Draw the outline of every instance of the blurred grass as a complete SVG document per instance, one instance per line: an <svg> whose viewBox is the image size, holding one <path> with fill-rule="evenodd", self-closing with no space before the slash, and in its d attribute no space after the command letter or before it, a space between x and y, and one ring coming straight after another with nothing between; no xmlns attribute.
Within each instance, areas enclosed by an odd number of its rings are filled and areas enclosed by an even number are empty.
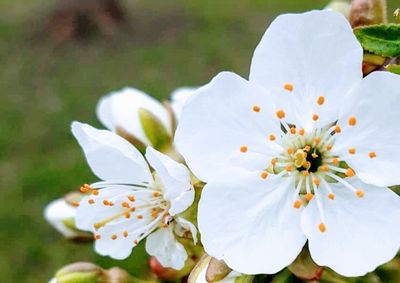
<svg viewBox="0 0 400 283"><path fill-rule="evenodd" d="M46 282L58 268L68 263L83 260L96 262L106 267L120 264L135 274L141 274L146 266L143 248L139 248L129 260L121 263L94 255L91 245L78 245L68 242L52 230L42 217L43 208L49 201L78 188L80 184L96 180L84 162L84 158L69 131L69 125L74 119L100 126L95 117L95 104L99 97L109 91L128 85L134 86L151 94L160 99L165 99L174 88L185 85L202 85L221 70L231 70L246 77L253 50L271 19L278 14L286 12L296 12L323 7L327 1L295 0L217 1L209 0L183 1L144 0L125 1L130 20L134 23L133 30L122 30L114 38L95 38L82 42L72 42L56 47L50 42L43 30L44 23L55 0L1 0L0 5L0 114L0 188L2 204L0 208L0 282Z"/></svg>

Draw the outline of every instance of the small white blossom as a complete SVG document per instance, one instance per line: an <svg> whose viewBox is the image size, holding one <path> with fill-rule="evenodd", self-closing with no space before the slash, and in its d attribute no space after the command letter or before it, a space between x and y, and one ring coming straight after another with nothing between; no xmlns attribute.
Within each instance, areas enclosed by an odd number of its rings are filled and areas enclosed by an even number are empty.
<svg viewBox="0 0 400 283"><path fill-rule="evenodd" d="M312 258L317 264L328 267L345 276L361 276L393 258L400 247L400 198L386 186L400 184L400 133L399 114L400 76L385 72L375 72L363 79L361 70L363 51L346 19L340 14L329 11L313 11L307 13L280 16L271 24L255 51L252 61L249 81L229 72L220 73L207 85L199 89L183 111L175 139L179 150L196 176L206 182L199 205L199 227L206 252L216 258L224 260L232 269L248 274L275 273L291 263L299 254L307 240Z"/></svg>
<svg viewBox="0 0 400 283"><path fill-rule="evenodd" d="M63 235L68 238L73 238L81 234L75 229L73 229L67 225L66 225L65 221L72 220L73 222L76 214L76 207L73 206L67 203L64 199L60 198L53 201L49 203L46 207L44 211L44 216L48 223L59 232Z"/></svg>
<svg viewBox="0 0 400 283"><path fill-rule="evenodd" d="M102 181L89 185L83 186L82 191L90 194L81 200L77 211L76 220L77 227L83 230L92 231L95 236L95 250L102 255L108 255L116 259L123 259L129 256L133 247L148 236L146 248L149 253L156 256L159 261L167 267L182 269L187 258L187 254L184 248L175 238L174 227L182 221L179 214L187 209L192 203L194 199L194 190L192 186L189 172L185 166L174 161L165 155L148 146L145 157L155 172L152 174L146 161L136 148L122 138L110 131L96 129L86 124L74 122L71 130L84 151L88 163L92 170ZM197 233L189 224L188 228L189 232Z"/></svg>

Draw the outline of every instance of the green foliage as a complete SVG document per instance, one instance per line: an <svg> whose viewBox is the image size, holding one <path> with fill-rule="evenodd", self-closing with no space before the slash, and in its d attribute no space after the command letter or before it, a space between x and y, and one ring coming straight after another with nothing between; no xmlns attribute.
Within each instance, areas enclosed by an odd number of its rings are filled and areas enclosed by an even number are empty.
<svg viewBox="0 0 400 283"><path fill-rule="evenodd" d="M374 25L357 28L354 31L357 38L360 42L363 48L367 51L374 54L386 57L395 57L400 56L400 24L382 24L380 25Z"/></svg>

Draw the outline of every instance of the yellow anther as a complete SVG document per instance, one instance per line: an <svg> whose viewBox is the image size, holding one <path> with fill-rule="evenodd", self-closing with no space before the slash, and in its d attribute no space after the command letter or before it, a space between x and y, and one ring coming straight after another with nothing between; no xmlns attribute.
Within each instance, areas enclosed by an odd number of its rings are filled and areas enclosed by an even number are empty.
<svg viewBox="0 0 400 283"><path fill-rule="evenodd" d="M298 199L299 200L294 201L293 206L294 208L299 209L302 205L302 201Z"/></svg>
<svg viewBox="0 0 400 283"><path fill-rule="evenodd" d="M112 204L107 200L103 200L103 204L106 206L108 206Z"/></svg>
<svg viewBox="0 0 400 283"><path fill-rule="evenodd" d="M292 92L294 88L295 87L291 84L289 83L285 83L287 84L283 84L285 85L283 86L285 90L290 91L288 92Z"/></svg>
<svg viewBox="0 0 400 283"><path fill-rule="evenodd" d="M317 145L320 143L321 139L320 137L315 137L314 139L314 143Z"/></svg>
<svg viewBox="0 0 400 283"><path fill-rule="evenodd" d="M321 182L320 179L317 178L316 177L313 181L316 186L319 186Z"/></svg>
<svg viewBox="0 0 400 283"><path fill-rule="evenodd" d="M354 155L356 153L356 149L354 148L349 148L348 152L350 152L348 153Z"/></svg>
<svg viewBox="0 0 400 283"><path fill-rule="evenodd" d="M137 219L143 219L143 215L137 215Z"/></svg>
<svg viewBox="0 0 400 283"><path fill-rule="evenodd" d="M283 110L279 110L276 112L276 116L280 119L286 118L285 117L285 112Z"/></svg>
<svg viewBox="0 0 400 283"><path fill-rule="evenodd" d="M152 218L156 218L158 215L159 214L157 210L153 210L151 213Z"/></svg>
<svg viewBox="0 0 400 283"><path fill-rule="evenodd" d="M337 165L339 163L339 159L335 157L335 158L332 159L332 163L335 165Z"/></svg>
<svg viewBox="0 0 400 283"><path fill-rule="evenodd" d="M303 167L307 170L309 170L311 166L311 162L308 162L308 161L304 163Z"/></svg>
<svg viewBox="0 0 400 283"><path fill-rule="evenodd" d="M90 187L86 184L80 187L80 192L85 193L89 191L90 189Z"/></svg>
<svg viewBox="0 0 400 283"><path fill-rule="evenodd" d="M370 153L368 154L370 158L376 158L377 155L376 154L374 151L370 151L372 152L368 152Z"/></svg>
<svg viewBox="0 0 400 283"><path fill-rule="evenodd" d="M289 148L288 147L287 152L289 155L293 154L294 150L291 148Z"/></svg>
<svg viewBox="0 0 400 283"><path fill-rule="evenodd" d="M129 219L131 217L131 213L127 212L124 214L125 218Z"/></svg>
<svg viewBox="0 0 400 283"><path fill-rule="evenodd" d="M130 200L128 201L134 202L135 201L135 197L133 195L129 195L127 198Z"/></svg>
<svg viewBox="0 0 400 283"><path fill-rule="evenodd" d="M268 172L264 171L260 174L260 177L265 180L266 178L267 180L268 174L269 176Z"/></svg>
<svg viewBox="0 0 400 283"><path fill-rule="evenodd" d="M271 160L271 164L274 166L275 166L277 161L276 158L272 158Z"/></svg>
<svg viewBox="0 0 400 283"><path fill-rule="evenodd" d="M357 197L361 198L364 197L365 193L364 190L360 189L357 189L355 193Z"/></svg>
<svg viewBox="0 0 400 283"><path fill-rule="evenodd" d="M135 212L136 210L136 208L135 207L131 207L130 210L131 212Z"/></svg>
<svg viewBox="0 0 400 283"><path fill-rule="evenodd" d="M305 197L307 201L311 201L313 199L314 195L311 193L307 193Z"/></svg>
<svg viewBox="0 0 400 283"><path fill-rule="evenodd" d="M88 199L88 203L90 204L94 204L95 203L94 199Z"/></svg>
<svg viewBox="0 0 400 283"><path fill-rule="evenodd" d="M320 231L321 233L322 231L322 233L326 231L326 229L327 229L325 224L321 222L318 226L318 227Z"/></svg>
<svg viewBox="0 0 400 283"><path fill-rule="evenodd" d="M256 112L260 112L261 108L257 105L254 105L253 107L253 111Z"/></svg>
<svg viewBox="0 0 400 283"><path fill-rule="evenodd" d="M160 192L156 191L154 192L153 193L153 197L158 197L162 194Z"/></svg>
<svg viewBox="0 0 400 283"><path fill-rule="evenodd" d="M303 170L305 171L302 171L303 176L309 176L309 171Z"/></svg>
<svg viewBox="0 0 400 283"><path fill-rule="evenodd" d="M99 191L94 189L93 191L92 189L92 194L96 196L100 195L99 194Z"/></svg>
<svg viewBox="0 0 400 283"><path fill-rule="evenodd" d="M307 160L306 161L307 155L308 154L301 149L298 149L295 154L294 157L294 165L298 168L302 167Z"/></svg>
<svg viewBox="0 0 400 283"><path fill-rule="evenodd" d="M135 246L136 245L138 244L138 240L135 240L133 241Z"/></svg>
<svg viewBox="0 0 400 283"><path fill-rule="evenodd" d="M318 105L323 105L325 101L325 97L323 96L319 96L317 100Z"/></svg>
<svg viewBox="0 0 400 283"><path fill-rule="evenodd" d="M96 240L100 240L101 239L101 235L99 234L95 234L94 239Z"/></svg>
<svg viewBox="0 0 400 283"><path fill-rule="evenodd" d="M113 234L111 237L112 240L116 240L117 239L117 235Z"/></svg>
<svg viewBox="0 0 400 283"><path fill-rule="evenodd" d="M355 117L353 116L349 118L348 123L350 126L355 126L357 121Z"/></svg>
<svg viewBox="0 0 400 283"><path fill-rule="evenodd" d="M329 171L329 167L326 165L321 165L319 168L320 171L327 172Z"/></svg>
<svg viewBox="0 0 400 283"><path fill-rule="evenodd" d="M246 146L242 146L241 145L240 150L242 153L246 153L248 151L248 147Z"/></svg>
<svg viewBox="0 0 400 283"><path fill-rule="evenodd" d="M326 147L326 150L330 151L333 147L333 145L332 144L328 144Z"/></svg>
<svg viewBox="0 0 400 283"><path fill-rule="evenodd" d="M336 132L334 133L338 133L337 134L341 132L341 127L338 125L336 125L334 131Z"/></svg>
<svg viewBox="0 0 400 283"><path fill-rule="evenodd" d="M316 121L319 119L319 116L316 114L313 114L312 118L315 122Z"/></svg>
<svg viewBox="0 0 400 283"><path fill-rule="evenodd" d="M328 196L329 199L334 200L335 199L335 195L333 193L329 193Z"/></svg>
<svg viewBox="0 0 400 283"><path fill-rule="evenodd" d="M312 148L308 145L307 144L304 148L304 151L309 152L311 149Z"/></svg>
<svg viewBox="0 0 400 283"><path fill-rule="evenodd" d="M128 233L129 232L125 231L124 230L123 235L126 239L128 237Z"/></svg>
<svg viewBox="0 0 400 283"><path fill-rule="evenodd" d="M286 166L285 170L286 168L286 171L290 172L294 169L293 168L291 165L287 165L289 166Z"/></svg>
<svg viewBox="0 0 400 283"><path fill-rule="evenodd" d="M77 207L79 206L79 202L77 201L72 201L71 204L72 206Z"/></svg>
<svg viewBox="0 0 400 283"><path fill-rule="evenodd" d="M269 136L269 140L271 141L275 141L276 140L276 136L274 134L270 134Z"/></svg>
<svg viewBox="0 0 400 283"><path fill-rule="evenodd" d="M291 127L290 130L291 135L292 134L296 134L296 128L295 127Z"/></svg>
<svg viewBox="0 0 400 283"><path fill-rule="evenodd" d="M302 127L299 131L299 135L303 136L305 132L305 131Z"/></svg>
<svg viewBox="0 0 400 283"><path fill-rule="evenodd" d="M350 168L348 168L345 173L345 174L347 177L351 177L355 176L355 172Z"/></svg>
<svg viewBox="0 0 400 283"><path fill-rule="evenodd" d="M123 202L121 203L122 207L126 208L130 208L130 204L129 206L128 202Z"/></svg>

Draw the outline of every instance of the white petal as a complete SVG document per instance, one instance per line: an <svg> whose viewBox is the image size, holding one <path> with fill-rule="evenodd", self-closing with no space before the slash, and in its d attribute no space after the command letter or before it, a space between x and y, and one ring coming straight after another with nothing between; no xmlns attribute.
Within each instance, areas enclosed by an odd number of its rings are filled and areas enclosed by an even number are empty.
<svg viewBox="0 0 400 283"><path fill-rule="evenodd" d="M342 133L338 135L334 148L355 171L360 179L367 183L379 186L390 186L400 184L400 176L399 172L400 164L400 149L399 145L400 137L400 113L398 110L400 107L399 91L400 87L400 76L387 72L373 72L362 81L345 99L346 103L344 104L342 114L338 124L343 127ZM352 127L347 126L349 117L356 117L356 125ZM356 148L356 154L352 155L348 153L348 148ZM376 158L369 158L369 152L376 152Z"/></svg>
<svg viewBox="0 0 400 283"><path fill-rule="evenodd" d="M194 93L197 88L193 87L180 87L172 92L171 95L171 106L175 114L177 119L179 120L180 116L181 116L182 110L186 102L192 97Z"/></svg>
<svg viewBox="0 0 400 283"><path fill-rule="evenodd" d="M306 239L301 230L300 222L301 210L293 207L293 197L294 189L290 178L285 178L270 176L266 180L262 180L258 173L251 173L240 170L231 171L230 178L222 179L217 179L208 183L203 190L199 206L198 221L201 239L207 253L218 259L222 259L233 269L244 274L270 274L275 273L287 266L297 257L306 241Z"/></svg>
<svg viewBox="0 0 400 283"><path fill-rule="evenodd" d="M71 218L75 218L76 213L77 209L69 204L63 199L56 199L47 205L44 211L44 216L47 221L58 231L62 234L67 237L73 237L77 235L77 232L67 227L63 222L65 220Z"/></svg>
<svg viewBox="0 0 400 283"><path fill-rule="evenodd" d="M77 122L72 122L72 132L82 148L85 154L87 161L93 172L96 176L103 180L133 183L151 182L152 177L147 164L140 152L127 141L114 133L107 130L99 130L94 128L89 125Z"/></svg>
<svg viewBox="0 0 400 283"><path fill-rule="evenodd" d="M183 268L186 260L188 256L184 247L175 238L172 231L172 226L167 228L161 228L149 235L146 241L146 249L147 253L151 255L156 257L159 262L165 267L170 267L179 270Z"/></svg>
<svg viewBox="0 0 400 283"><path fill-rule="evenodd" d="M191 222L181 217L176 217L175 219L176 223L174 231L178 236L183 237L188 231L192 235L193 241L196 246L197 242L197 229L195 225Z"/></svg>
<svg viewBox="0 0 400 283"><path fill-rule="evenodd" d="M288 14L277 17L267 30L256 49L252 60L250 76L250 81L259 83L268 89L282 90L285 83L289 83L293 85L292 99L286 100L279 100L279 92L274 98L282 103L283 108L290 107L293 102L296 106L296 117L294 122L308 130L314 125L312 118L313 114L319 114L318 124L325 125L336 120L339 110L342 105L343 95L356 83L362 78L362 64L363 52L361 47L354 35L350 25L343 15L330 11L313 11L302 14ZM316 103L319 96L325 96L325 102L322 107Z"/></svg>
<svg viewBox="0 0 400 283"><path fill-rule="evenodd" d="M322 234L317 227L321 221L315 200L311 202L304 211L302 217L302 227L308 239L311 256L318 265L330 267L336 272L345 276L361 276L368 272L372 271L378 266L392 259L396 254L400 246L400 198L393 192L387 188L368 185L355 178L349 181L355 188L362 188L365 192L365 196L361 198L356 197L352 191L339 185L332 185L333 191L336 196L334 200L328 199L326 192L322 191L321 198L326 227L326 231Z"/></svg>
<svg viewBox="0 0 400 283"><path fill-rule="evenodd" d="M227 72L223 72L218 75L207 85L198 89L195 95L185 106L176 132L175 141L179 150L183 155L187 163L195 175L203 181L208 181L221 170L231 166L237 166L254 169L262 168L272 157L276 150L268 139L269 134L274 134L278 136L281 130L279 121L272 112L271 101L268 94L237 75ZM248 152L244 155L239 149L244 145L248 147ZM254 106L260 107L260 112L253 111Z"/></svg>
<svg viewBox="0 0 400 283"><path fill-rule="evenodd" d="M160 102L143 92L137 89L126 87L119 91L113 92L101 98L97 106L97 114L98 118L105 126L111 130L115 130L117 127L121 127L125 130L133 135L144 143L148 144L148 141L144 133L139 119L138 112L139 108L144 108L152 113L164 124L167 129L170 129L170 120L167 112Z"/></svg>
<svg viewBox="0 0 400 283"><path fill-rule="evenodd" d="M194 190L191 181L189 170L182 164L175 161L166 155L159 152L151 147L147 147L146 154L146 158L151 166L155 169L157 175L162 181L164 188L165 199L170 201L171 205L169 212L172 216L184 211L193 203L194 197Z"/></svg>

